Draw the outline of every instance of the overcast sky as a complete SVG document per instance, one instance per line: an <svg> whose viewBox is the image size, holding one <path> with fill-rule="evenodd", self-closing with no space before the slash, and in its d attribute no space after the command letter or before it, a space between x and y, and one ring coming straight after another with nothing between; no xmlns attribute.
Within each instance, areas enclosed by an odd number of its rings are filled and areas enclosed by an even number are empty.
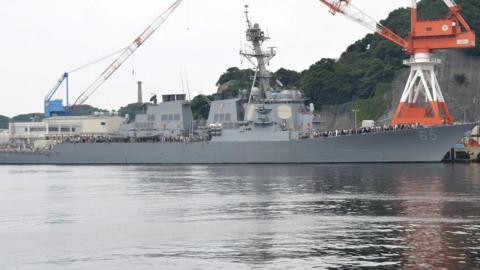
<svg viewBox="0 0 480 270"><path fill-rule="evenodd" d="M152 93L162 94L182 92L180 70L186 70L192 97L199 93L210 94L216 91L215 84L218 78L228 67L237 66L246 68L251 66L245 60L242 65L238 50L245 41L245 30L244 5L249 3L252 21L260 23L272 38L268 45L278 47L278 54L269 69L276 70L281 67L302 71L320 59L326 57L337 58L348 45L367 34L368 30L341 16L332 16L324 6L317 0L184 0L178 9L162 27L101 88L87 103L101 108L116 109L123 105L136 101L136 81L143 80L145 99ZM137 0L133 1L105 0L16 0L2 2L0 13L0 31L2 38L0 45L0 114L9 116L30 112L43 112L43 99L64 71L68 71L127 46L162 12L171 4L174 0ZM114 58L91 67L71 74L71 95L75 98L100 74ZM356 4L377 19L384 19L392 9L408 5L410 0L355 0Z"/></svg>

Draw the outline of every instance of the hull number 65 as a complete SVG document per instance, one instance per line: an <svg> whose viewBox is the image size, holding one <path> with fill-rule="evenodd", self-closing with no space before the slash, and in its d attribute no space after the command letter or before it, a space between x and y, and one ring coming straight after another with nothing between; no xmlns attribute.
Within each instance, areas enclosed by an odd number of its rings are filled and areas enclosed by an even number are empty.
<svg viewBox="0 0 480 270"><path fill-rule="evenodd" d="M419 138L423 141L436 141L438 138L438 136L435 130L431 129L427 129L429 130L423 130L419 131Z"/></svg>

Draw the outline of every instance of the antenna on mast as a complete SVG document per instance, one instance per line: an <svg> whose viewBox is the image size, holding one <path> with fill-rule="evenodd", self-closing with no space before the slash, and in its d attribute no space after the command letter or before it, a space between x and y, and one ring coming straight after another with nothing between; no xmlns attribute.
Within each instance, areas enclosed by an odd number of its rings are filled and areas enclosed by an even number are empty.
<svg viewBox="0 0 480 270"><path fill-rule="evenodd" d="M188 95L189 100L191 101L190 88L189 83L188 74L185 68L182 70L184 71L184 75L186 84L186 87Z"/></svg>
<svg viewBox="0 0 480 270"><path fill-rule="evenodd" d="M272 74L268 71L266 67L272 58L277 54L273 47L268 50L263 50L262 46L265 41L269 40L269 38L261 28L259 24L257 23L252 24L249 18L249 14L248 5L245 5L245 12L247 24L246 37L247 41L251 43L251 48L242 50L240 54L249 61L258 72L256 78L259 83L258 83L260 94L259 96L263 97L266 92L272 90L270 83L271 77L272 79Z"/></svg>
<svg viewBox="0 0 480 270"><path fill-rule="evenodd" d="M251 23L249 19L249 5L247 5L249 4L245 5L245 12L244 12L246 17L247 27L247 28L251 28Z"/></svg>
<svg viewBox="0 0 480 270"><path fill-rule="evenodd" d="M182 88L182 93L185 94L185 90L184 75L182 69L180 68L179 70L181 82Z"/></svg>

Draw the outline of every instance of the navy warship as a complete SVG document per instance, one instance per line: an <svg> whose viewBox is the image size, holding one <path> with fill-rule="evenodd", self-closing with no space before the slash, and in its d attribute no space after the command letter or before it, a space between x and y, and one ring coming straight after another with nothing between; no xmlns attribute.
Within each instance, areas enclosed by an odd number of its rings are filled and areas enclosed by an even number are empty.
<svg viewBox="0 0 480 270"><path fill-rule="evenodd" d="M355 128L346 130L323 131L315 123L316 118L314 105L309 103L298 89L274 89L271 84L272 75L266 68L276 54L275 48L263 49L263 44L268 38L259 25L250 21L247 10L247 40L250 44L249 49L242 50L241 55L253 64L255 73L250 91L241 91L237 97L211 100L208 118L204 125L196 125L192 115L191 104L183 95L164 95L161 103L149 104L144 114L137 114L133 122L115 115L97 115L86 117L52 117L40 122L10 124L10 139L0 150L0 164L230 164L334 163L401 162L440 162L449 149L476 124L430 126L406 125Z"/></svg>

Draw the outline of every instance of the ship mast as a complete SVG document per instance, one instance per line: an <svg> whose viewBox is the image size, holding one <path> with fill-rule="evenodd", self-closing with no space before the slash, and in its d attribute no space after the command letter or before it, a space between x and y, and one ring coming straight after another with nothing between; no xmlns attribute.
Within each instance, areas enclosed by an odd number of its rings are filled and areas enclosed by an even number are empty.
<svg viewBox="0 0 480 270"><path fill-rule="evenodd" d="M260 27L258 23L252 24L249 18L249 14L248 5L245 5L245 12L247 25L247 29L246 33L247 41L251 42L252 46L252 50L244 50L239 53L246 58L255 67L256 71L256 75L253 84L254 86L257 79L258 81L258 87L260 91L260 97L263 98L266 91L272 90L270 83L272 76L270 72L266 68L270 61L276 54L275 48L271 47L267 51L262 50L262 46L264 42L270 39L264 32ZM256 64L253 60L254 57L256 60Z"/></svg>

